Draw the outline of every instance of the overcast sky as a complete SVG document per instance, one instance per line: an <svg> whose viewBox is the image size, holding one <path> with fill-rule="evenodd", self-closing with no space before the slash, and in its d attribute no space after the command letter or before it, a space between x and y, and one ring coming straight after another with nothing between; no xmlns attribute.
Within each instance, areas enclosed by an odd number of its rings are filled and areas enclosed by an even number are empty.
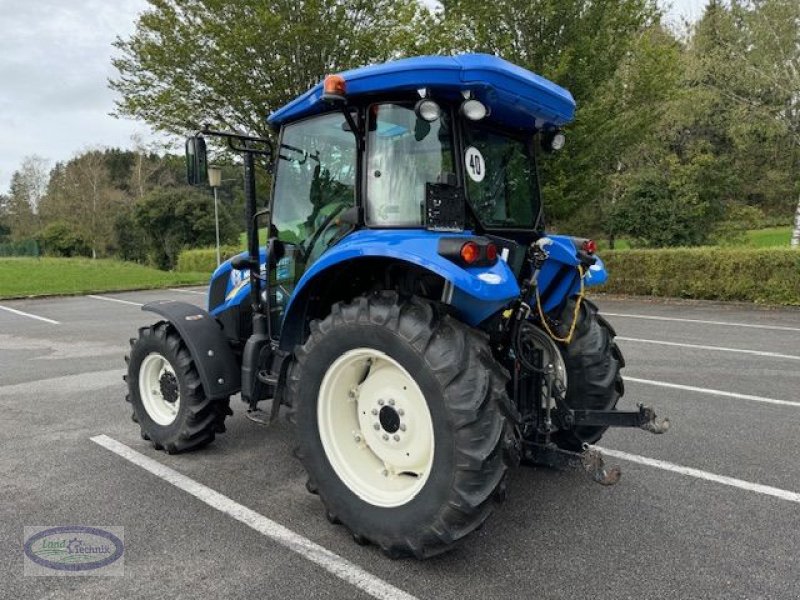
<svg viewBox="0 0 800 600"><path fill-rule="evenodd" d="M0 192L7 190L11 175L26 155L36 154L48 160L51 166L56 161L65 160L86 147L95 146L130 147L132 135L139 134L147 141L154 138L145 124L108 116L114 108L114 93L107 88L107 81L115 72L109 61L114 51L111 45L116 36L130 36L137 15L146 8L146 0L0 0L0 144ZM705 0L674 0L670 17L684 16L694 20L701 14Z"/></svg>

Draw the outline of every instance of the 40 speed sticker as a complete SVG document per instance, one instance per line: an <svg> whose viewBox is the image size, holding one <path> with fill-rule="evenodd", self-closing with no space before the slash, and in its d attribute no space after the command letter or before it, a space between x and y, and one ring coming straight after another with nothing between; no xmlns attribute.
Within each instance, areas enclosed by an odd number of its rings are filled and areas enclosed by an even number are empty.
<svg viewBox="0 0 800 600"><path fill-rule="evenodd" d="M120 576L124 574L124 531L122 527L104 528L77 525L52 527L24 527L24 575L40 576L45 575L83 575Z"/></svg>
<svg viewBox="0 0 800 600"><path fill-rule="evenodd" d="M466 171L471 180L478 183L484 180L485 174L485 164L484 159L480 151L476 147L470 146L466 148L465 157Z"/></svg>

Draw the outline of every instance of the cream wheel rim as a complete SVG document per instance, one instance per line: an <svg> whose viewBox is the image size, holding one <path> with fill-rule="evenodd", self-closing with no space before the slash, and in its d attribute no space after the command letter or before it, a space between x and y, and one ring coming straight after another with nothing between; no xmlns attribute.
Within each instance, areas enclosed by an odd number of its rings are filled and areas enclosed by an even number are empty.
<svg viewBox="0 0 800 600"><path fill-rule="evenodd" d="M139 391L143 406L149 417L157 424L163 426L168 426L176 419L180 405L180 393L179 384L173 368L169 362L162 354L152 353L146 356L141 364L139 372Z"/></svg>
<svg viewBox="0 0 800 600"><path fill-rule="evenodd" d="M349 489L364 501L379 507L396 507L410 502L424 486L430 474L434 453L434 438L433 423L425 397L413 377L394 359L381 351L370 348L357 348L344 353L330 365L320 385L317 407L318 430L324 451L336 474Z"/></svg>

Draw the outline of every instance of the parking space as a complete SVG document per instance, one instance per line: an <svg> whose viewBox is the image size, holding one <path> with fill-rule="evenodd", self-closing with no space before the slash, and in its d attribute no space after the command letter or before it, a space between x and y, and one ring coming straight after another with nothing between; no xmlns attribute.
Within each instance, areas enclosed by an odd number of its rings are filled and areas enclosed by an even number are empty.
<svg viewBox="0 0 800 600"><path fill-rule="evenodd" d="M127 339L155 318L138 305L164 297L204 305L204 288L4 302L0 305L59 322L55 324L0 309L0 537L9 549L21 547L23 526L77 523L125 527L126 556L124 578L23 578L20 558L10 552L0 568L1 589L11 597L160 597L401 598L405 594L420 598L800 598L800 451L796 442L800 412L800 360L788 357L800 354L800 312L706 303L667 304L600 298L598 303L618 332L627 360L626 408L642 401L673 420L671 432L661 436L626 430L611 430L602 441L603 448L661 461L677 469L609 457L624 470L621 483L608 489L592 483L581 473L522 467L513 477L509 499L480 531L452 553L425 562L388 560L375 547L355 545L344 528L328 523L318 498L306 492L303 470L292 455L293 433L285 419L267 429L244 419L243 405L235 398L227 432L204 450L174 457L153 450L130 419L122 377ZM230 515L197 495L90 440L101 434L201 485L252 511L332 553L327 564ZM654 341L759 351L754 354L659 344ZM737 485L679 467L735 479ZM676 384L699 390L669 388L658 384ZM758 483L784 493L768 494Z"/></svg>

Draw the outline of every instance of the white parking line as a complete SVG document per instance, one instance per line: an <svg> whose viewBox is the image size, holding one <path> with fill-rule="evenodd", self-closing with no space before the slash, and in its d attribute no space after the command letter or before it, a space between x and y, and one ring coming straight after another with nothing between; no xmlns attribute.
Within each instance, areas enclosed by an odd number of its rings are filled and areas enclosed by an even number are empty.
<svg viewBox="0 0 800 600"><path fill-rule="evenodd" d="M60 325L60 322L55 320L43 317L8 307L0 305L0 309L4 310L17 315L25 317L56 325Z"/></svg>
<svg viewBox="0 0 800 600"><path fill-rule="evenodd" d="M105 296L93 295L87 295L86 297L98 300L113 302L130 305L141 307L144 304L110 297Z"/></svg>
<svg viewBox="0 0 800 600"><path fill-rule="evenodd" d="M800 407L800 402L796 401L791 401L751 395L729 392L715 389L698 387L653 380L630 377L626 375L624 378L625 383L632 382L661 387L681 390L719 396L766 403L770 404Z"/></svg>
<svg viewBox="0 0 800 600"><path fill-rule="evenodd" d="M783 500L800 503L800 493L790 491L761 484L746 481L660 460L632 454L626 452L609 449L597 446L600 451L607 456L656 468L721 484L761 494L775 497Z"/></svg>
<svg viewBox="0 0 800 600"><path fill-rule="evenodd" d="M198 295L205 296L207 295L206 292L202 291L185 289L175 288L169 288L169 291Z"/></svg>
<svg viewBox="0 0 800 600"><path fill-rule="evenodd" d="M618 336L616 340L638 343L661 345L677 347L737 353L792 360L800 360L800 356L796 355L790 355L778 353L745 349L734 348L715 346L691 344L657 340L624 337Z"/></svg>
<svg viewBox="0 0 800 600"><path fill-rule="evenodd" d="M658 316L635 314L617 313L607 312L603 311L602 315L624 318L651 320L684 322L691 323L715 325L748 328L772 330L800 332L800 327L795 327L755 324L753 323L738 323L723 321L692 319Z"/></svg>
<svg viewBox="0 0 800 600"><path fill-rule="evenodd" d="M368 572L346 559L260 514L238 503L218 492L152 459L105 435L99 435L91 438L92 441L191 495L208 505L224 513L277 542L373 597L385 600L417 600L413 596Z"/></svg>

